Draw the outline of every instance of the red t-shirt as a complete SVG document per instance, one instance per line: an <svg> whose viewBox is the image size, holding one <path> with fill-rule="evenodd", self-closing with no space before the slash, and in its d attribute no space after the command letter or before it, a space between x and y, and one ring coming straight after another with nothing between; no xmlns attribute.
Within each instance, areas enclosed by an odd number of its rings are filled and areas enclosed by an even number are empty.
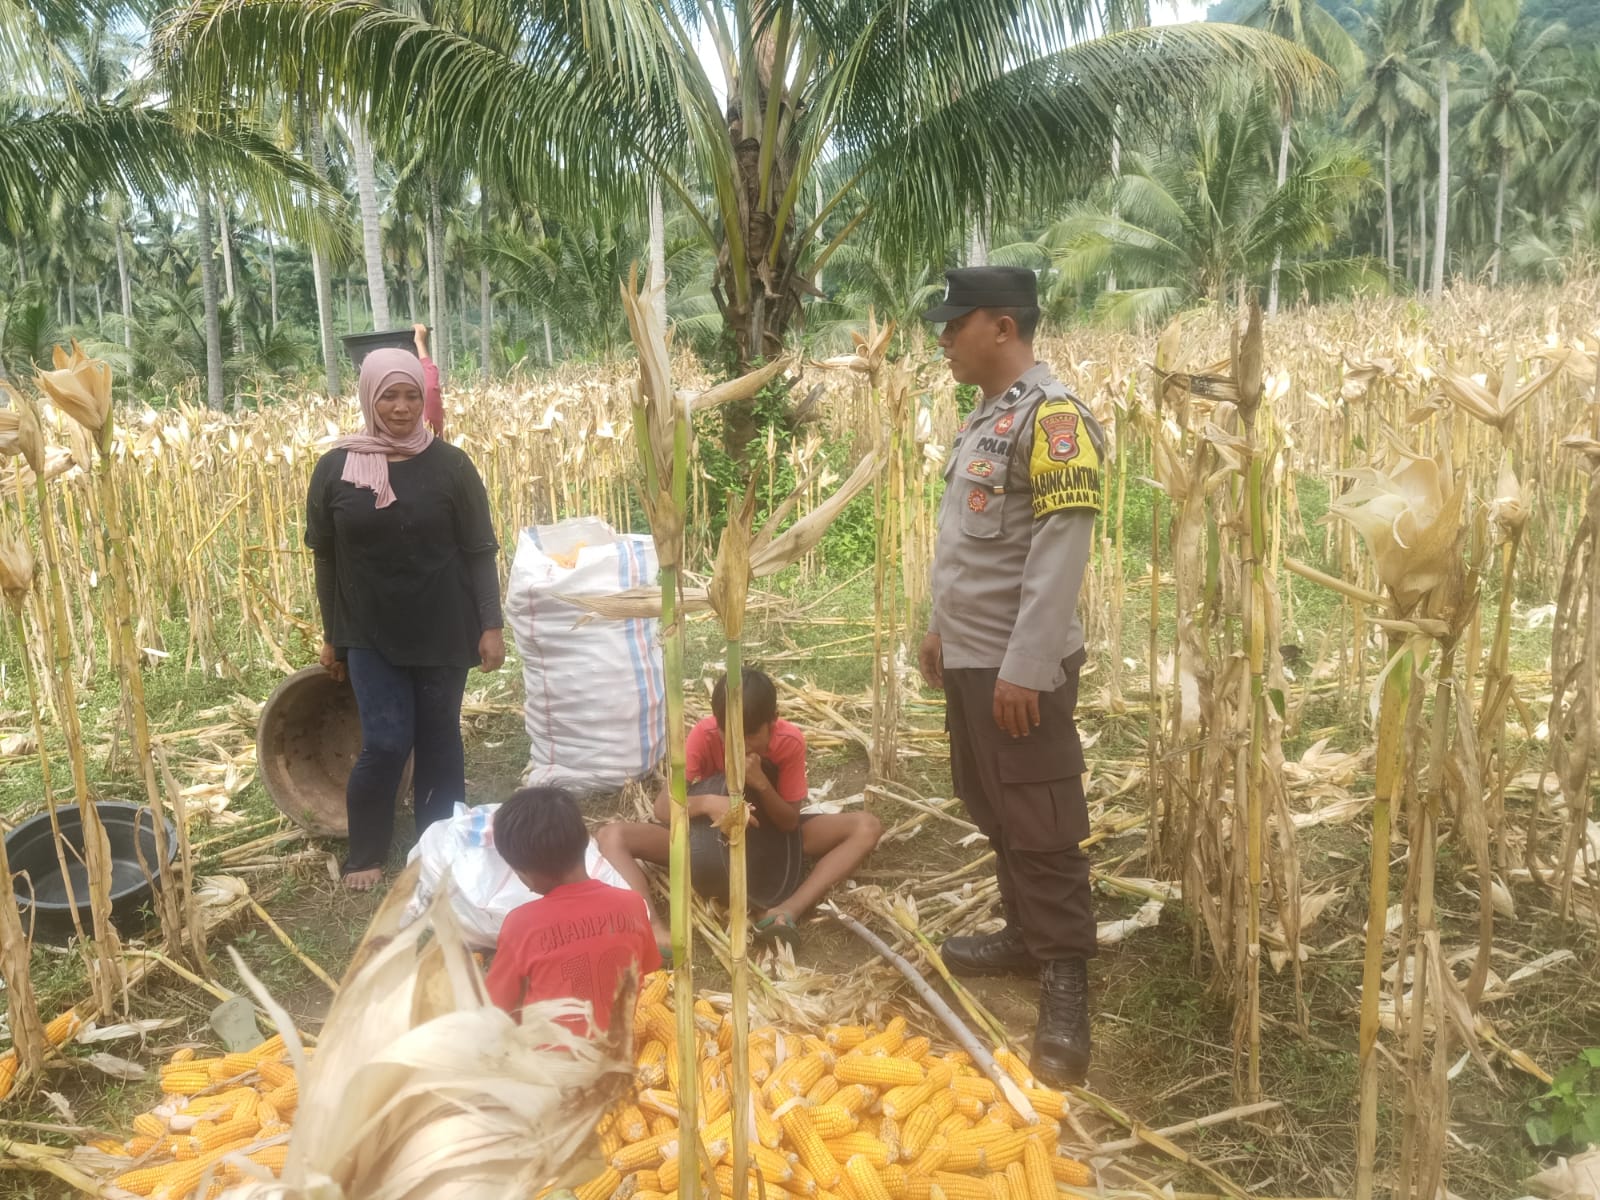
<svg viewBox="0 0 1600 1200"><path fill-rule="evenodd" d="M597 1029L606 1029L618 980L629 967L636 966L640 976L661 968L661 959L643 900L637 893L592 880L560 886L541 898L512 910L503 924L486 982L493 1003L516 1016L525 1004L547 999L574 998L592 1003Z"/></svg>
<svg viewBox="0 0 1600 1200"><path fill-rule="evenodd" d="M804 803L809 795L806 771L806 747L804 735L798 727L782 719L774 721L768 748L764 756L778 768L777 792L783 800L796 804ZM688 735L686 745L686 773L688 783L694 783L725 771L725 743L714 716L707 716L694 725Z"/></svg>

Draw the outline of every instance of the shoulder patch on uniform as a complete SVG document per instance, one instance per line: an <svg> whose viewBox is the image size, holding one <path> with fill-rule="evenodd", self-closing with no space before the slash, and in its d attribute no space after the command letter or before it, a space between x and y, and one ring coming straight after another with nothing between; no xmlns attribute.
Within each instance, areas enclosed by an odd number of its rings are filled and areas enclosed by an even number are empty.
<svg viewBox="0 0 1600 1200"><path fill-rule="evenodd" d="M1070 397L1049 397L1040 403L1034 417L1034 438L1029 464L1030 481L1033 491L1033 514L1036 519L1067 509L1099 510L1101 503L1101 459L1077 405Z"/></svg>

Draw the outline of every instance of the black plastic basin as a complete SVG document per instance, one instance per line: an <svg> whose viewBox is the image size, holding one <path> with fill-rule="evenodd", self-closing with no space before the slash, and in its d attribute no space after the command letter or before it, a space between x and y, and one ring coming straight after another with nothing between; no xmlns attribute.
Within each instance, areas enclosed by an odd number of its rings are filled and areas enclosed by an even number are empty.
<svg viewBox="0 0 1600 1200"><path fill-rule="evenodd" d="M6 850L14 877L12 885L25 925L31 920L35 936L43 941L64 942L74 931L67 886L56 850L48 813L42 813L16 826L6 838ZM112 917L120 922L133 918L153 893L146 869L154 875L158 862L152 815L148 807L118 802L100 802L95 805L109 842L112 860ZM91 923L87 869L83 864L83 832L81 816L76 806L62 805L57 812L74 899L85 931ZM171 820L164 821L169 865L177 851L177 832Z"/></svg>
<svg viewBox="0 0 1600 1200"><path fill-rule="evenodd" d="M413 329L407 329L345 335L341 339L347 353L358 370L366 356L376 349L397 348L416 354Z"/></svg>

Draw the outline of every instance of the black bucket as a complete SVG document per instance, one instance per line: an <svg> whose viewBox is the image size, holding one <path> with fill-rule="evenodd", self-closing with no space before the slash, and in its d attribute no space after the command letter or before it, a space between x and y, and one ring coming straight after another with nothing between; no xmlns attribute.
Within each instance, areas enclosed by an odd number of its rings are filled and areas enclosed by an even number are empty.
<svg viewBox="0 0 1600 1200"><path fill-rule="evenodd" d="M345 335L341 339L347 353L358 371L366 356L375 350L387 348L402 349L416 355L415 339L413 329L408 329Z"/></svg>
<svg viewBox="0 0 1600 1200"><path fill-rule="evenodd" d="M56 849L48 812L19 824L6 837L6 850L14 876L12 886L26 928L31 919L35 936L44 941L62 943L73 933L72 906ZM113 919L121 923L133 918L153 894L146 868L155 875L158 861L152 816L149 807L119 802L98 802L95 806L109 842L112 862L111 902ZM87 868L83 865L83 832L81 815L75 806L60 806L57 813L72 890L82 925L87 932L91 921ZM170 820L164 820L169 866L177 851L177 831Z"/></svg>

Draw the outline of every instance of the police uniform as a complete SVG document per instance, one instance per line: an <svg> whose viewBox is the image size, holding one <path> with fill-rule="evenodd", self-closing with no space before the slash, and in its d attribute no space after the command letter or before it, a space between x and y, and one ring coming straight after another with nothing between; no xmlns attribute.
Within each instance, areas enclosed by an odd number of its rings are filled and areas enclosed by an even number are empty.
<svg viewBox="0 0 1600 1200"><path fill-rule="evenodd" d="M984 398L961 428L947 463L933 570L931 632L941 639L953 788L993 847L1007 930L987 938L952 938L944 949L951 968L971 975L1037 969L1069 961L1080 974L1096 948L1087 857L1079 847L1089 831L1082 775L1086 765L1073 719L1086 638L1075 608L1090 554L1095 516L1100 506L1105 434L1086 408L1039 362L998 396ZM1038 692L1040 724L1020 739L999 728L993 716L994 687L999 680ZM945 306L926 314L930 320L952 320L971 308L958 302L984 296L983 274L951 271ZM1082 1020L1082 1063L1087 1065L1087 985L1084 981L1075 1023ZM1031 304L1033 273L1022 272Z"/></svg>

